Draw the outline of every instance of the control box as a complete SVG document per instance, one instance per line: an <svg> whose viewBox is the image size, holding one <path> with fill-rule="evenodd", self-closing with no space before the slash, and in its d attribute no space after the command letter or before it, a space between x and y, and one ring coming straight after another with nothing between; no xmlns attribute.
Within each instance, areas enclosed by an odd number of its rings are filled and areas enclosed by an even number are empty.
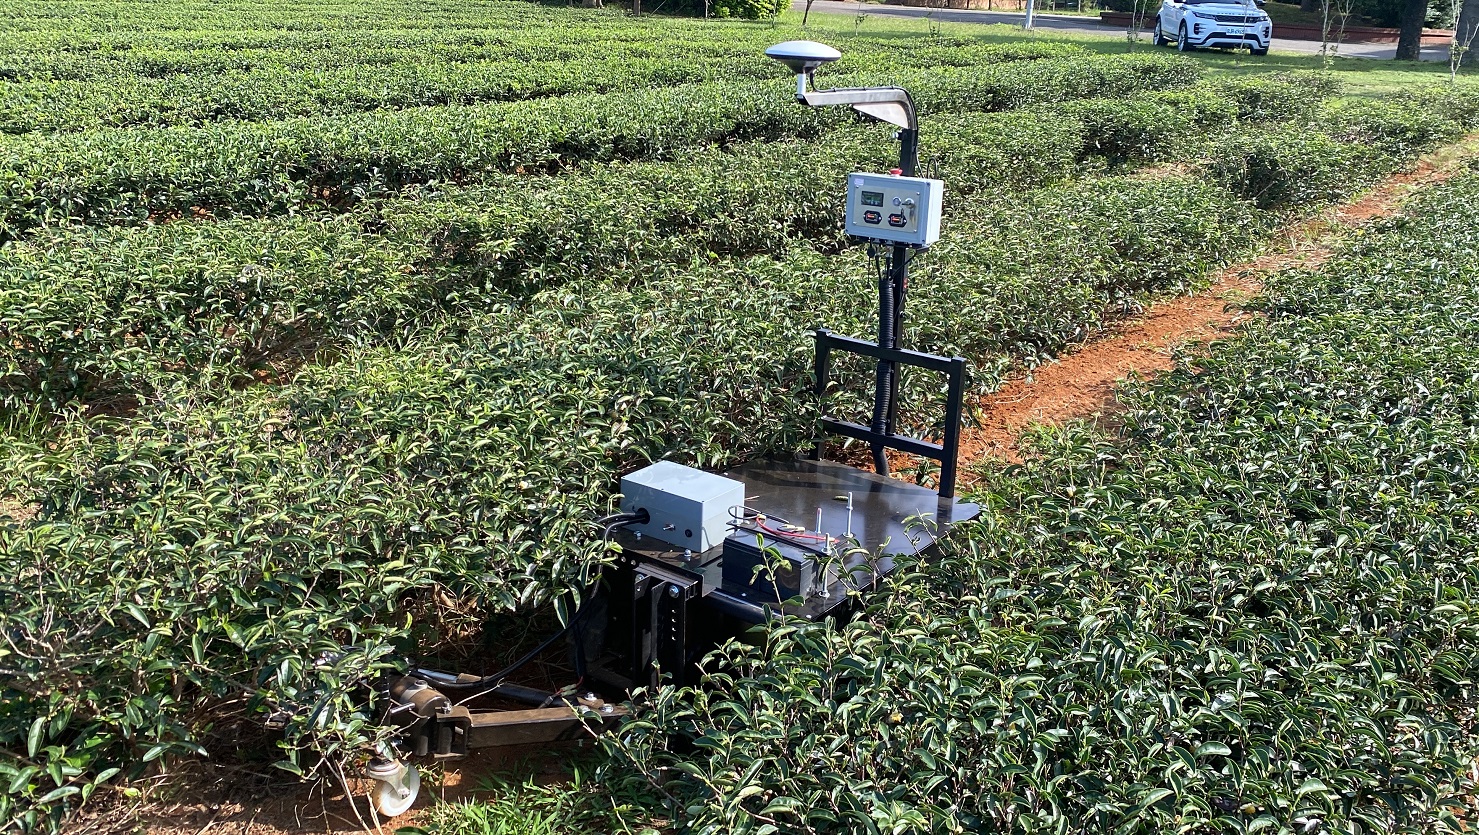
<svg viewBox="0 0 1479 835"><path fill-rule="evenodd" d="M940 218L944 185L940 180L858 172L849 175L845 229L850 236L923 248L937 242L940 232Z"/></svg>
<svg viewBox="0 0 1479 835"><path fill-rule="evenodd" d="M623 478L621 482L621 509L625 514L646 510L650 518L647 523L629 525L626 529L677 547L698 553L720 545L728 535L732 519L731 509L745 504L745 488L742 482L668 461L660 461Z"/></svg>

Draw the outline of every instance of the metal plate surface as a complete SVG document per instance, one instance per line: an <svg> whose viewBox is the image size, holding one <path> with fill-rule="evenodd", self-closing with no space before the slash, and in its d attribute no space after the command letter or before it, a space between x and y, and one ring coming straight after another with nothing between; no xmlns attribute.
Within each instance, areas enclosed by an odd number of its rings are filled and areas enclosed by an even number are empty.
<svg viewBox="0 0 1479 835"><path fill-rule="evenodd" d="M848 559L842 572L849 587L867 591L894 569L893 556L927 551L954 524L974 518L980 512L977 505L957 499L942 499L932 490L835 462L796 457L756 459L722 474L745 483L746 505L771 517L815 530L820 507L823 532L850 542L855 540L859 554ZM679 567L703 575L703 596L708 603L739 619L757 623L769 616L772 607L749 599L744 589L727 587L722 578L722 546L688 556L664 544L621 532L616 540L634 556ZM839 589L829 597L813 597L802 605L786 604L785 612L812 619L822 618L853 602ZM852 493L851 515L846 497Z"/></svg>

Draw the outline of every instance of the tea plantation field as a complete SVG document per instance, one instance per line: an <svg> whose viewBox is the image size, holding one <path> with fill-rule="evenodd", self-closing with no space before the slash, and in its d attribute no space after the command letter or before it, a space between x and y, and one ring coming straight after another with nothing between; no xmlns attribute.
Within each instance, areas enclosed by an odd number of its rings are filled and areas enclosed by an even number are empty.
<svg viewBox="0 0 1479 835"><path fill-rule="evenodd" d="M811 327L867 335L875 309L865 254L841 235L841 177L892 160L888 130L794 103L792 82L759 54L798 26L630 16L521 2L98 0L0 3L0 493L0 830L49 831L163 765L202 756L326 779L360 765L389 735L361 684L428 651L501 658L511 639L476 627L483 616L530 615L588 585L606 558L588 521L607 512L619 475L660 457L706 466L804 446L813 435ZM1276 286L1267 328L1139 395L1124 439L1069 433L1026 470L993 473L979 497L991 510L944 568L921 569L864 621L843 630L785 629L735 656L713 691L655 693L613 746L601 792L623 791L621 774L677 772L643 814L701 831L1316 831L1435 831L1473 753L1474 638L1468 470L1475 452L1463 333L1473 256L1472 178L1447 188L1326 271ZM1215 268L1257 251L1269 234L1479 127L1479 90L1463 84L1372 95L1319 72L1213 73L1197 58L1101 45L835 20L807 30L844 50L826 83L898 83L913 89L923 117L923 155L948 183L946 234L915 272L905 344L972 359L972 390L985 393L1157 295L1194 289ZM580 793L567 826L607 832ZM923 432L937 410L921 390L907 419ZM259 730L268 711L288 724L280 738Z"/></svg>

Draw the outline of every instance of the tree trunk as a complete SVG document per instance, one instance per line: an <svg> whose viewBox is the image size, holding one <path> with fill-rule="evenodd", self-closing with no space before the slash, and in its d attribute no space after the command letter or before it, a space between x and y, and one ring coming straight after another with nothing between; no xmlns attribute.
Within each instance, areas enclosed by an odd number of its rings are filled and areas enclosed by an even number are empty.
<svg viewBox="0 0 1479 835"><path fill-rule="evenodd" d="M1462 55L1462 66L1472 66L1476 64L1475 46L1479 44L1479 38L1475 37L1479 30L1479 0L1464 0L1455 28L1455 39L1458 47L1466 49Z"/></svg>
<svg viewBox="0 0 1479 835"><path fill-rule="evenodd" d="M1399 38L1395 57L1399 60L1419 60L1423 26L1428 6L1428 0L1404 0L1401 11Z"/></svg>
<svg viewBox="0 0 1479 835"><path fill-rule="evenodd" d="M806 27L810 9L814 0L806 0L803 16L802 26L803 30Z"/></svg>

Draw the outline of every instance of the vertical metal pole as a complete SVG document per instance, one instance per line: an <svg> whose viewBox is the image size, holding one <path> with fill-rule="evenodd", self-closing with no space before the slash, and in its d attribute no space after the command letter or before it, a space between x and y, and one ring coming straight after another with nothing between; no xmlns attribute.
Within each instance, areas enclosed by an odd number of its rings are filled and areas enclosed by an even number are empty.
<svg viewBox="0 0 1479 835"><path fill-rule="evenodd" d="M891 412L890 398L895 386L895 363L887 359L879 359L876 369L875 401L870 429L879 436L888 432L888 419ZM896 348L896 340L893 331L896 319L893 309L895 300L894 270L891 266L879 276L879 334L877 342L881 348ZM881 440L873 440L871 448L875 472L886 477L889 472L885 446Z"/></svg>
<svg viewBox="0 0 1479 835"><path fill-rule="evenodd" d="M894 319L892 333L895 343L886 347L894 348L898 347L902 330L903 308L907 286L907 271L909 248L902 245L897 245L893 247L889 271L894 295L893 311ZM890 434L897 432L899 405L899 387L902 374L894 363L891 371L888 413L885 422L885 431Z"/></svg>
<svg viewBox="0 0 1479 835"><path fill-rule="evenodd" d="M902 324L907 285L908 253L909 246L894 245L889 268L880 279L879 347L892 349L898 347L898 335ZM877 365L877 378L872 431L882 434L893 434L896 430L898 407L898 376L895 362L881 359ZM899 169L903 176L912 177L918 174L918 128L903 128L897 133L901 144ZM875 471L883 476L888 474L886 449L882 443L875 442L872 446Z"/></svg>
<svg viewBox="0 0 1479 835"><path fill-rule="evenodd" d="M939 496L944 499L954 498L958 463L958 452L963 401L964 377L966 361L962 358L954 357L948 375L947 400L942 451Z"/></svg>
<svg viewBox="0 0 1479 835"><path fill-rule="evenodd" d="M814 373L815 377L815 392L818 399L819 407L824 403L830 376L830 333L828 329L819 327L816 331L816 349ZM811 456L813 460L821 460L825 435L822 434L813 447Z"/></svg>
<svg viewBox="0 0 1479 835"><path fill-rule="evenodd" d="M1033 28L1034 22L1034 12L1035 0L1025 0L1025 18L1023 28L1029 30Z"/></svg>
<svg viewBox="0 0 1479 835"><path fill-rule="evenodd" d="M918 128L903 128L898 133L898 137L901 143L900 160L900 168L903 176L908 177L917 176L918 162Z"/></svg>

